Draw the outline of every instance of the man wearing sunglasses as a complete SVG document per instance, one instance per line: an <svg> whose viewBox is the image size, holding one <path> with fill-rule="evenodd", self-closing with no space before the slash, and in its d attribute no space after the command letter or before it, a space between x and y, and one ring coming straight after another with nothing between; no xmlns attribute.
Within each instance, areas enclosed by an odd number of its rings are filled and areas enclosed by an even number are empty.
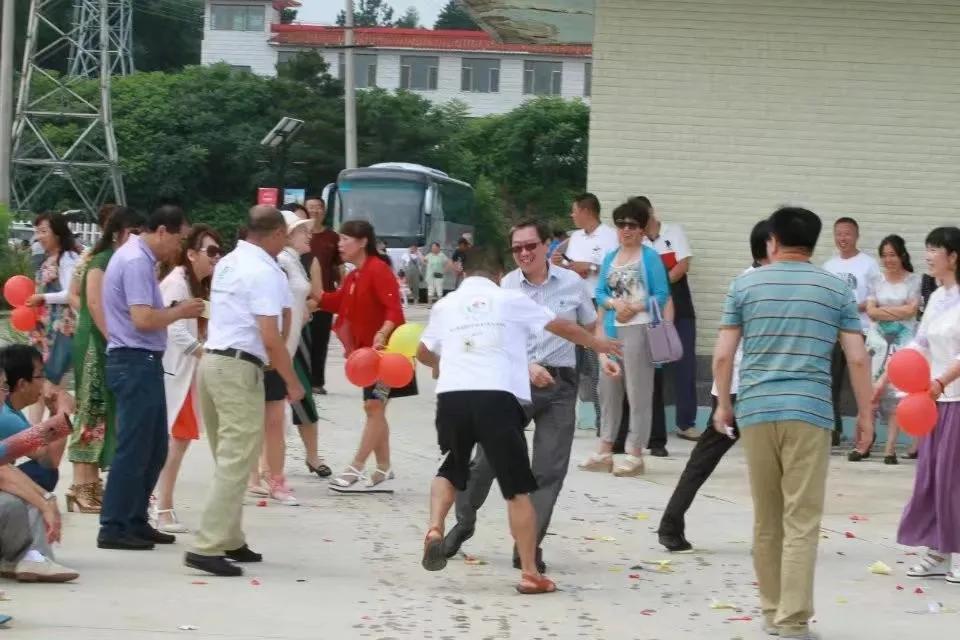
<svg viewBox="0 0 960 640"><path fill-rule="evenodd" d="M528 346L529 375L532 387L532 403L524 407L528 418L535 422L532 468L538 487L531 495L538 526L536 562L541 573L546 571L540 546L546 534L554 508L567 472L575 430L577 387L575 344L543 329ZM594 305L583 285L583 280L575 272L552 265L547 258L550 236L547 226L529 219L518 224L511 230L511 250L518 268L502 278L501 287L520 291L539 305L546 307L558 317L577 323L592 331L597 315ZM457 523L444 538L444 552L448 558L454 556L474 532L477 512L489 493L495 474L482 449L478 447L471 465L467 489L457 493L456 510ZM520 568L520 558L514 549L514 567Z"/></svg>

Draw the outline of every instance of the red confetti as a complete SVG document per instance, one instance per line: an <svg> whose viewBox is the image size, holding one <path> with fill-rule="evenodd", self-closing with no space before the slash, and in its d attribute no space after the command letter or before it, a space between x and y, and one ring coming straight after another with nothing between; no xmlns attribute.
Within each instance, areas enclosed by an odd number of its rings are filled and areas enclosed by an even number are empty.
<svg viewBox="0 0 960 640"><path fill-rule="evenodd" d="M251 585L256 586L260 586L261 584L261 582L257 579L255 578L250 581L250 583Z"/></svg>
<svg viewBox="0 0 960 640"><path fill-rule="evenodd" d="M651 616L656 613L656 611L651 609L645 609L640 612L641 615L647 616Z"/></svg>
<svg viewBox="0 0 960 640"><path fill-rule="evenodd" d="M915 594L923 594L925 593L923 589L919 587L917 587L914 591Z"/></svg>
<svg viewBox="0 0 960 640"><path fill-rule="evenodd" d="M846 538L851 539L856 538L856 535L853 533L848 531L844 534Z"/></svg>
<svg viewBox="0 0 960 640"><path fill-rule="evenodd" d="M195 580L190 584L197 585L204 585L209 584L205 581L201 580Z"/></svg>
<svg viewBox="0 0 960 640"><path fill-rule="evenodd" d="M850 520L854 522L859 522L868 521L869 519L868 517L854 514L850 516Z"/></svg>
<svg viewBox="0 0 960 640"><path fill-rule="evenodd" d="M629 577L631 579L640 579L640 574L629 574L628 578Z"/></svg>
<svg viewBox="0 0 960 640"><path fill-rule="evenodd" d="M896 585L896 590L901 591L905 590L903 589L905 588L901 585Z"/></svg>
<svg viewBox="0 0 960 640"><path fill-rule="evenodd" d="M267 505L267 501L265 500L259 500L256 504L257 507L266 507Z"/></svg>
<svg viewBox="0 0 960 640"><path fill-rule="evenodd" d="M753 620L754 619L750 616L741 616L737 617L732 617L725 619L728 621L740 621L749 622Z"/></svg>

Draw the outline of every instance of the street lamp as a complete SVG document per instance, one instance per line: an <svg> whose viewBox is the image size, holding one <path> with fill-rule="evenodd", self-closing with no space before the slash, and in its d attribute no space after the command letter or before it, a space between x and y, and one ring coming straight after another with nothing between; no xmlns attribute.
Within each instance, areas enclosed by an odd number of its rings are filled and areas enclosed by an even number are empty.
<svg viewBox="0 0 960 640"><path fill-rule="evenodd" d="M283 190L287 161L287 151L290 140L303 128L304 120L284 116L261 141L261 146L267 147L275 152L277 182L279 188Z"/></svg>

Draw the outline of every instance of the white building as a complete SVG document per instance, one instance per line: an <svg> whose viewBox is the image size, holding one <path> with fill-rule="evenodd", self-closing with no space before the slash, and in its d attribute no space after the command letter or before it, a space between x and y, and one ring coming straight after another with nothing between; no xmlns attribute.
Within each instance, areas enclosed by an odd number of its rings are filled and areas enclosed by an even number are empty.
<svg viewBox="0 0 960 640"><path fill-rule="evenodd" d="M591 90L591 49L590 45L562 44L503 44L482 31L437 31L425 29L359 28L355 30L356 52L356 87L361 88L407 89L439 103L457 99L466 104L473 116L507 112L534 96L553 95L589 101ZM263 75L274 75L278 64L306 49L317 50L330 66L331 74L341 79L344 75L343 54L344 30L339 27L299 24L280 24L281 10L298 6L294 0L207 0L201 62L207 64L222 62Z"/></svg>

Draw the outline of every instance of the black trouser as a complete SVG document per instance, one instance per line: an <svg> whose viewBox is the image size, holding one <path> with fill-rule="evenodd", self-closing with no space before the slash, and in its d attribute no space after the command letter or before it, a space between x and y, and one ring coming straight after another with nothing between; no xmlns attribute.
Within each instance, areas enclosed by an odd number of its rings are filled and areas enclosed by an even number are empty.
<svg viewBox="0 0 960 640"><path fill-rule="evenodd" d="M658 534L683 536L685 529L685 515L701 487L710 476L723 456L736 442L740 435L734 423L735 439L716 431L712 426L714 413L717 406L717 398L712 396L712 410L705 429L693 450L662 517L658 531ZM730 398L735 402L736 396Z"/></svg>
<svg viewBox="0 0 960 640"><path fill-rule="evenodd" d="M652 402L652 424L651 433L647 445L648 449L665 448L667 443L667 437L665 421L665 412L663 398L663 392L664 372L663 368L657 368L655 372ZM625 395L623 416L617 438L612 449L616 453L623 453L626 439L629 429L629 403Z"/></svg>
<svg viewBox="0 0 960 640"><path fill-rule="evenodd" d="M311 332L311 382L314 387L325 387L325 367L331 330L333 315L323 311L318 311L313 314L310 324Z"/></svg>
<svg viewBox="0 0 960 640"><path fill-rule="evenodd" d="M834 347L831 360L831 388L835 427L834 443L838 444L843 432L843 418L841 408L841 399L844 386L844 381L847 376L847 362L842 347L838 341Z"/></svg>

